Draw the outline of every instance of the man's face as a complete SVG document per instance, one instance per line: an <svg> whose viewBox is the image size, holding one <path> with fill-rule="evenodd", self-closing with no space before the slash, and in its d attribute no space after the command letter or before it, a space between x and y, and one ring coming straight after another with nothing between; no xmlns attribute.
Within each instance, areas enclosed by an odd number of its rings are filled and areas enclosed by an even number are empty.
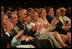
<svg viewBox="0 0 72 49"><path fill-rule="evenodd" d="M65 10L62 10L61 15L64 16L65 16Z"/></svg>
<svg viewBox="0 0 72 49"><path fill-rule="evenodd" d="M17 24L18 20L18 18L17 14L12 14L11 17L11 22L14 22L12 23Z"/></svg>
<svg viewBox="0 0 72 49"><path fill-rule="evenodd" d="M4 11L4 7L2 5L1 7L1 11Z"/></svg>
<svg viewBox="0 0 72 49"><path fill-rule="evenodd" d="M17 9L16 11L13 12L17 14Z"/></svg>
<svg viewBox="0 0 72 49"><path fill-rule="evenodd" d="M27 17L26 12L26 10L22 10L22 15L23 13L22 17L24 18L24 21Z"/></svg>
<svg viewBox="0 0 72 49"><path fill-rule="evenodd" d="M56 16L59 16L57 17L61 16L61 14L60 9L57 9L56 12Z"/></svg>
<svg viewBox="0 0 72 49"><path fill-rule="evenodd" d="M7 16L10 12L10 10L6 10L6 14Z"/></svg>
<svg viewBox="0 0 72 49"><path fill-rule="evenodd" d="M29 24L31 22L29 17L27 17L26 20Z"/></svg>

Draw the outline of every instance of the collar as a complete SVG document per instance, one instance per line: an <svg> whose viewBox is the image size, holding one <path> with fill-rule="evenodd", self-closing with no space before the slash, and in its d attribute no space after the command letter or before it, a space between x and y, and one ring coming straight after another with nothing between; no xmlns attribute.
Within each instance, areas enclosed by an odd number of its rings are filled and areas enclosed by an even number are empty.
<svg viewBox="0 0 72 49"><path fill-rule="evenodd" d="M10 34L8 32L4 33L10 37Z"/></svg>
<svg viewBox="0 0 72 49"><path fill-rule="evenodd" d="M10 37L10 35L7 31L6 33L6 29L4 27L5 33L6 35Z"/></svg>

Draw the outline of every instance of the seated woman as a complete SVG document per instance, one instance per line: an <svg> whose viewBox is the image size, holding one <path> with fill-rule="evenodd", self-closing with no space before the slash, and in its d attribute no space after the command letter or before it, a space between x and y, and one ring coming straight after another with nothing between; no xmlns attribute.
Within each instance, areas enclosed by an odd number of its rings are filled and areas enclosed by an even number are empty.
<svg viewBox="0 0 72 49"><path fill-rule="evenodd" d="M66 32L68 31L70 27L69 26L65 26L65 25L62 19L60 9L57 9L56 12L56 16L59 21L56 26L57 30L60 34L63 34L62 36L64 42L65 42L69 39L63 36L63 35L65 35L69 34ZM65 38L63 38L63 37L64 37Z"/></svg>
<svg viewBox="0 0 72 49"><path fill-rule="evenodd" d="M55 24L54 22L57 22L58 24L59 20L57 19L58 18L54 16L54 11L52 7L50 7L47 9L47 13L48 15L46 17L50 24L54 23ZM67 41L67 36L63 34L60 34L60 38L61 37L64 42ZM58 25L53 31L57 31L60 33L61 32L57 30L59 30L61 29L58 29ZM59 14L58 13L58 15L59 15ZM58 33L57 32L57 34L58 34ZM57 36L57 35L56 34L56 36Z"/></svg>
<svg viewBox="0 0 72 49"><path fill-rule="evenodd" d="M1 21L3 22L1 23L3 28L1 30L2 33L3 33L4 38L1 39L1 43L3 48L5 47L5 48L16 48L17 47L17 48L34 48L34 46L31 45L22 45L22 47L21 47L21 45L20 46L12 46L12 45L10 45L12 39L11 39L11 35L12 33L11 32L14 29L14 24L13 23L9 22L8 16L4 14L4 15L1 16ZM19 32L17 35L16 34L14 38L17 38L22 35L21 34L23 34L23 31ZM24 40L25 37L23 35L20 40L22 41L22 40ZM8 46L6 47L6 46ZM15 40L14 40L15 41ZM17 42L18 42L18 41ZM14 43L13 43L14 44Z"/></svg>
<svg viewBox="0 0 72 49"><path fill-rule="evenodd" d="M41 8L39 13L40 13L40 19L38 20L39 23L44 24L44 28L45 28L49 30L51 28L53 30L53 28L50 27L50 25L53 25L48 23L48 21L46 20L46 10L42 8L42 9ZM60 42L60 44L62 44L65 47L65 46L68 46L63 41L58 33L58 32L53 32L49 34L52 34ZM54 23L54 27L57 24L57 21ZM47 31L46 30L44 32ZM48 27L47 27L48 26ZM50 27L50 28L49 27Z"/></svg>
<svg viewBox="0 0 72 49"><path fill-rule="evenodd" d="M39 36L37 36L37 39L48 39L48 38L51 38L52 40L54 40L54 44L57 44L55 45L56 46L56 48L61 48L59 47L59 44L51 34L47 34L47 37L44 38L43 34L42 36L40 35L40 31L41 29L40 28L44 27L40 23L38 23L38 19L40 18L38 17L38 13L35 11L32 13L31 20L32 22L30 23L31 24L31 27L33 29L34 32L36 29L37 33L35 35L37 34ZM40 37L42 37L40 38Z"/></svg>
<svg viewBox="0 0 72 49"><path fill-rule="evenodd" d="M11 37L10 39L11 36L11 32L10 34L11 31L14 27L13 23L10 23L8 19L8 16L4 14L2 14L1 17L1 47L4 48L15 48L17 47L13 47L9 44L11 43Z"/></svg>

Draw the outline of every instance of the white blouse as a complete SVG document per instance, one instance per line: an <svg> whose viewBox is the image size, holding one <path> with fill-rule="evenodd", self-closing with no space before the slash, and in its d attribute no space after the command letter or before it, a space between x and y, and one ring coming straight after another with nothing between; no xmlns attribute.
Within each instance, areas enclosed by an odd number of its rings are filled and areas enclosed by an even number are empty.
<svg viewBox="0 0 72 49"><path fill-rule="evenodd" d="M49 22L48 23L47 19L43 20L44 19L40 18L38 19L38 23L44 24L48 24Z"/></svg>

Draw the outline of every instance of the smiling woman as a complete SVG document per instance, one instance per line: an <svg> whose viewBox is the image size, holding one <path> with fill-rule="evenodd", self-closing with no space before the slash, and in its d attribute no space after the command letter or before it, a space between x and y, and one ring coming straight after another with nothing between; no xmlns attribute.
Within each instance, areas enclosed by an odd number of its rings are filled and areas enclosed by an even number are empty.
<svg viewBox="0 0 72 49"><path fill-rule="evenodd" d="M69 0L65 1L67 0L59 0L61 1L57 0L58 1L52 0L47 0L49 1L43 0L44 1L40 0L28 0L30 1L24 0L10 0L6 1L2 0L1 3L1 43L0 43L2 48L67 48L65 47L70 48L71 46L71 19L67 18L71 16L71 1ZM66 8L67 10L67 11L65 10ZM63 7L65 8L60 8ZM68 43L65 43L66 42Z"/></svg>
<svg viewBox="0 0 72 49"><path fill-rule="evenodd" d="M1 24L2 26L7 25L7 24L9 20L8 21L8 16L6 14L2 14L1 17Z"/></svg>
<svg viewBox="0 0 72 49"><path fill-rule="evenodd" d="M2 47L6 48L10 48L11 47L10 44L10 38L9 40L10 36L10 33L11 31L14 27L13 23L10 23L7 15L6 14L2 14L1 17L1 36L2 34L1 39L1 47L4 48Z"/></svg>

